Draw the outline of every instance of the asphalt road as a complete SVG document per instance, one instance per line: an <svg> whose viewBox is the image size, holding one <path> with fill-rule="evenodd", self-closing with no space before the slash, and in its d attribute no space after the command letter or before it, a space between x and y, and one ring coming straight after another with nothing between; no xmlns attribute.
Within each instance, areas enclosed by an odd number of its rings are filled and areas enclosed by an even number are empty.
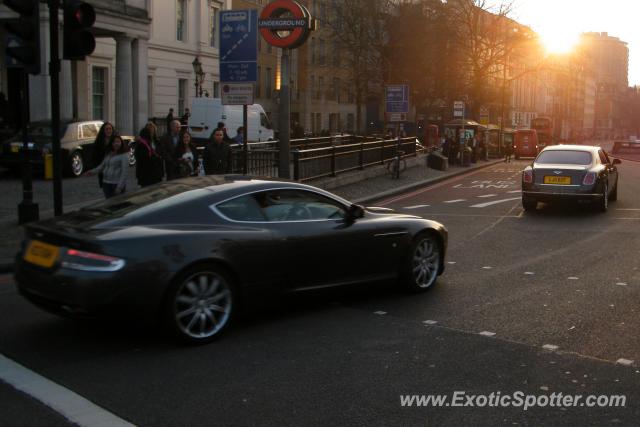
<svg viewBox="0 0 640 427"><path fill-rule="evenodd" d="M223 339L205 347L176 347L156 331L144 325L79 323L57 318L31 306L17 295L10 277L0 275L0 353L136 425L497 425L560 424L583 425L636 424L640 414L640 348L638 308L640 297L640 262L638 255L640 212L640 164L622 163L619 198L604 215L583 206L541 206L537 212L524 214L519 203L519 173L525 161L492 167L409 194L375 203L439 220L449 228L451 242L446 271L435 288L422 295L407 295L388 285L304 296L264 304L239 322ZM602 408L573 407L517 408L475 407L402 407L399 396L407 394L451 394L457 390L476 395L496 393L626 395L626 406ZM9 415L9 425L58 423L62 419L43 405L5 386L0 387L0 413ZM557 350L544 350L543 345L557 346Z"/></svg>

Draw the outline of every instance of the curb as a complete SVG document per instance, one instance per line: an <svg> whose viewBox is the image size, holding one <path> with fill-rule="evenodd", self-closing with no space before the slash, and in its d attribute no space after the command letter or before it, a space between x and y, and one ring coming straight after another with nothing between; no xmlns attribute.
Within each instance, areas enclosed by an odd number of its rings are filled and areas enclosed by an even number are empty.
<svg viewBox="0 0 640 427"><path fill-rule="evenodd" d="M361 204L366 204L375 201L418 189L422 187L429 186L449 179L467 174L504 162L503 160L492 160L494 161L489 161L485 164L473 167L472 169L465 169L449 174L416 182L400 187L354 200L354 203Z"/></svg>

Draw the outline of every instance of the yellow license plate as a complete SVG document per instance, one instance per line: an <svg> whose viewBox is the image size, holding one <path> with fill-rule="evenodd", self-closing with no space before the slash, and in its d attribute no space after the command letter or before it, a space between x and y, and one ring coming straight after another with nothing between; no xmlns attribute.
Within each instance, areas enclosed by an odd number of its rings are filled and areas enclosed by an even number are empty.
<svg viewBox="0 0 640 427"><path fill-rule="evenodd" d="M24 256L24 260L30 263L47 268L51 268L57 260L59 252L59 247L38 241L33 240L29 244Z"/></svg>
<svg viewBox="0 0 640 427"><path fill-rule="evenodd" d="M20 146L16 145L12 145L11 148L11 152L14 153L18 153L20 149Z"/></svg>
<svg viewBox="0 0 640 427"><path fill-rule="evenodd" d="M570 177L560 176L544 176L544 184L568 185L572 184L571 183L571 179Z"/></svg>

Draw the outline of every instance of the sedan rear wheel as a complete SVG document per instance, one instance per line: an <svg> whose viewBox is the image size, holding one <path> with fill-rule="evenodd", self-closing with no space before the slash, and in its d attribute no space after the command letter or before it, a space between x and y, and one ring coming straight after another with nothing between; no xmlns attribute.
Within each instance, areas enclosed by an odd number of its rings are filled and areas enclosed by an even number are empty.
<svg viewBox="0 0 640 427"><path fill-rule="evenodd" d="M526 211L532 211L536 210L537 206L537 201L528 197L523 196L522 201L523 209Z"/></svg>
<svg viewBox="0 0 640 427"><path fill-rule="evenodd" d="M609 201L617 201L618 184L617 182L614 188L610 194L609 197Z"/></svg>
<svg viewBox="0 0 640 427"><path fill-rule="evenodd" d="M438 239L431 233L423 234L416 238L409 252L408 258L406 262L403 280L407 289L413 292L422 292L427 290L434 285L437 279L442 261L442 253Z"/></svg>
<svg viewBox="0 0 640 427"><path fill-rule="evenodd" d="M597 208L600 212L606 212L608 209L608 185L606 182L603 187L603 191L601 196L598 201Z"/></svg>
<svg viewBox="0 0 640 427"><path fill-rule="evenodd" d="M218 268L209 266L203 266L191 270L182 275L171 288L167 297L165 311L165 319L171 331L180 339L188 343L199 344L210 342L226 330L231 322L236 311L236 294L234 285L225 272Z"/></svg>

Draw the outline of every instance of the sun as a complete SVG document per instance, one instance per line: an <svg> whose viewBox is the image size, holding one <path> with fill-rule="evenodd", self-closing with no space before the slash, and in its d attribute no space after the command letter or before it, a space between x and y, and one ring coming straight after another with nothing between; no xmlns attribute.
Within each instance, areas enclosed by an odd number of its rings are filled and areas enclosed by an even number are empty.
<svg viewBox="0 0 640 427"><path fill-rule="evenodd" d="M540 38L546 50L550 53L558 54L569 53L578 43L579 39L579 35L566 30L566 29L555 27L557 28L550 28L545 31L540 31Z"/></svg>

